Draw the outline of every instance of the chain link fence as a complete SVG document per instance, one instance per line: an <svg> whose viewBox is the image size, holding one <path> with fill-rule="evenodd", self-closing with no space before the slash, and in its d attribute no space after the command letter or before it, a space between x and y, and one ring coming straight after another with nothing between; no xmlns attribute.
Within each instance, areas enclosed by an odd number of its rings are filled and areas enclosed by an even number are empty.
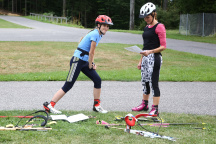
<svg viewBox="0 0 216 144"><path fill-rule="evenodd" d="M180 21L179 30L180 34L185 35L190 35L207 36L216 34L216 14L214 13L199 13L197 14L181 14L180 17Z"/></svg>

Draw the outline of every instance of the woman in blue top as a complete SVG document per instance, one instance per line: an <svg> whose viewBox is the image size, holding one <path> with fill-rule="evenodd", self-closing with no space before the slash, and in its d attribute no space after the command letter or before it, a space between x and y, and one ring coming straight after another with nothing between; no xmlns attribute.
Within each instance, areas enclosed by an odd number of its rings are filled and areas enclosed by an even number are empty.
<svg viewBox="0 0 216 144"><path fill-rule="evenodd" d="M101 83L101 79L99 75L97 74L96 70L96 66L94 63L94 55L96 47L101 39L103 34L104 36L108 30L110 25L113 25L111 18L105 15L99 15L96 19L95 21L97 26L96 27L96 28L91 31L83 38L81 40L79 44L77 49L76 49L72 58L71 59L70 64L70 68L66 81L64 85L53 97L50 103L46 102L43 105L46 111L51 112L56 114L60 114L62 112L57 110L54 107L57 102L72 88L79 75L80 71L81 71L87 76L94 82L94 91L93 89L94 101L93 110L97 112L103 113L107 113L108 111L103 109L100 104Z"/></svg>

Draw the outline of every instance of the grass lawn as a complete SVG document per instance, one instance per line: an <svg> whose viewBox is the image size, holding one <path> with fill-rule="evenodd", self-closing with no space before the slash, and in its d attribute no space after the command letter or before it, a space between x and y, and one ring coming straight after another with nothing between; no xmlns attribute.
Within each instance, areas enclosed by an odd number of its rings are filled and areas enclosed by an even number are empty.
<svg viewBox="0 0 216 144"><path fill-rule="evenodd" d="M0 19L0 28L29 28L27 27L13 23L6 21L2 19Z"/></svg>
<svg viewBox="0 0 216 144"><path fill-rule="evenodd" d="M65 81L69 68L69 62L78 44L74 42L0 42L0 81ZM163 52L163 61L160 78L161 81L216 81L216 77L215 73L216 69L216 58L183 52L168 49ZM140 54L132 53L123 48L128 47L132 45L120 44L99 44L96 51L95 58L95 62L97 66L97 70L102 79L102 80L133 81L140 81L140 71L136 68L140 58ZM81 74L77 80L90 80L85 75Z"/></svg>
<svg viewBox="0 0 216 144"><path fill-rule="evenodd" d="M90 116L96 116L96 118L92 118L85 121L74 123L70 123L63 121L57 121L57 125L51 125L52 130L43 132L41 131L0 131L0 143L6 143L4 144L15 143L19 144L24 143L45 143L49 144L58 143L66 143L81 144L85 143L98 144L117 143L121 144L130 143L158 143L163 144L172 143L174 142L164 139L154 138L154 139L127 133L122 130L114 129L106 129L104 126L96 125L96 120L101 120L105 121L109 123L122 124L126 123L123 121L114 121L115 116L125 116L128 112L111 112L107 114L101 114L93 112L81 111L64 111L62 112L68 116L80 113ZM179 144L192 143L200 144L207 143L216 143L215 135L216 133L215 116L182 114L161 113L160 116L166 121L163 123L207 123L204 125L200 124L192 125L171 125L167 127L161 127L159 133L161 135L163 135L177 138L177 141L175 143ZM14 116L17 115L24 115L34 112L32 111L23 111L17 110L15 111L0 111L0 115ZM1 118L0 126L4 126L10 124L16 125L19 119L10 117L11 118ZM143 126L147 129L157 133L158 127ZM142 121L138 122L142 124L156 123L157 122ZM138 130L144 130L139 126L135 126L131 129ZM21 126L25 123L27 119L23 119L19 125ZM44 121L34 121L33 124L40 124ZM133 116L134 115L140 114L136 112L132 112ZM121 128L125 128L125 126L115 126ZM195 128L207 128L205 130Z"/></svg>

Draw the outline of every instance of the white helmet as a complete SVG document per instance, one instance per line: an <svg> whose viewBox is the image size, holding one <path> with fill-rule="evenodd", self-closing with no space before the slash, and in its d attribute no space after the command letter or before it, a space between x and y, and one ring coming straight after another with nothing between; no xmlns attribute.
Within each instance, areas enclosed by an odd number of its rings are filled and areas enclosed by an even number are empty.
<svg viewBox="0 0 216 144"><path fill-rule="evenodd" d="M156 7L153 3L149 2L147 3L141 7L140 12L139 18L144 18L153 12L156 11Z"/></svg>

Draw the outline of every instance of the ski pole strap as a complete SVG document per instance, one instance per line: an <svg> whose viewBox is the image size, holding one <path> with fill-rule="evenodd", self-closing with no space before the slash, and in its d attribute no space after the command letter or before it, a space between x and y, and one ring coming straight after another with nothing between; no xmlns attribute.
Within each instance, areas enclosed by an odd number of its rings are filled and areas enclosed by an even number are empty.
<svg viewBox="0 0 216 144"><path fill-rule="evenodd" d="M80 55L82 57L85 55L89 55L89 52L82 50L84 49L78 48L76 49L82 52Z"/></svg>

